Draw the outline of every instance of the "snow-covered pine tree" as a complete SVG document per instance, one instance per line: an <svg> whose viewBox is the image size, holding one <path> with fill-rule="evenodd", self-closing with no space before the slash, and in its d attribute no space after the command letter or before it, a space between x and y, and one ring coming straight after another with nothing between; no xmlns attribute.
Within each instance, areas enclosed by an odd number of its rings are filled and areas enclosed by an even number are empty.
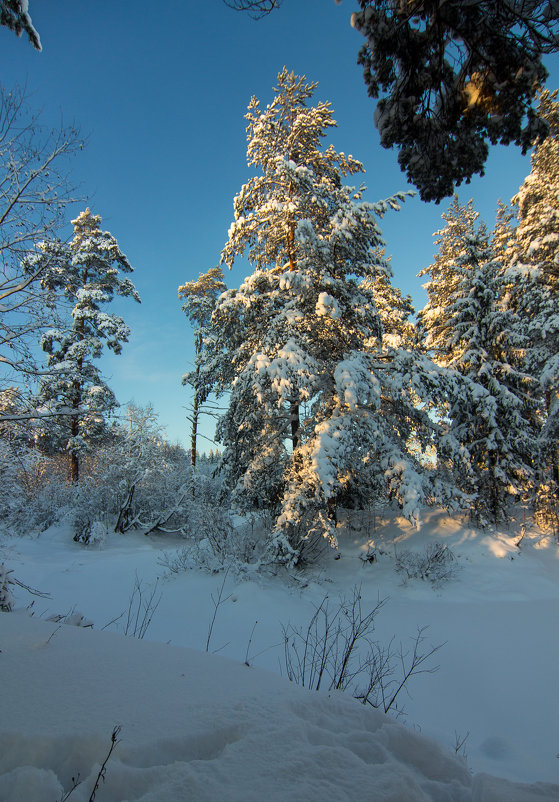
<svg viewBox="0 0 559 802"><path fill-rule="evenodd" d="M47 291L55 293L66 307L71 307L70 317L43 334L40 345L47 354L48 376L42 381L37 402L64 413L58 418L59 435L69 455L70 477L75 484L79 479L79 458L90 442L102 435L106 425L106 416L118 405L114 394L102 378L93 360L101 356L103 343L117 355L121 352L123 343L128 341L129 329L120 316L102 309L117 295L141 301L131 280L121 275L133 270L114 237L100 228L101 218L87 209L72 221L75 235L68 245L55 240L44 242L27 261L27 269L35 271L43 259L46 264L42 286Z"/></svg>
<svg viewBox="0 0 559 802"><path fill-rule="evenodd" d="M213 316L216 349L225 354L229 370L221 379L231 386L230 406L218 425L218 435L225 447L221 460L238 505L245 508L264 507L274 512L277 521L270 547L274 556L296 561L310 536L326 536L335 544L336 506L347 493L363 497L379 491L396 499L410 519L417 520L430 481L407 445L413 433L428 442L437 428L417 399L436 398L441 392L441 373L428 360L413 353L382 348L382 327L371 283L388 275L388 266L381 253L384 245L377 219L389 209L398 209L402 194L372 205L363 199L363 189L343 185L342 177L362 171L361 163L320 144L327 130L335 124L329 103L308 104L316 85L284 69L279 75L274 99L264 110L253 97L248 110L248 162L262 171L242 188L234 203L235 216L221 260L231 266L236 256L245 253L255 269L238 290L231 289L219 297Z"/></svg>
<svg viewBox="0 0 559 802"><path fill-rule="evenodd" d="M529 376L514 367L512 358L522 347L524 340L514 313L503 309L501 295L504 287L502 263L495 258L485 226L481 223L475 225L477 216L470 203L465 209L455 200L449 213L443 216L448 222L447 228L439 233L441 250L434 264L431 280L426 284L429 300L421 315L424 347L436 349L436 360L457 371L464 379L459 396L449 399L445 411L450 421L450 429L467 450L471 471L465 475L461 470L456 472L457 485L471 496L473 518L481 523L496 522L505 516L508 498L526 493L533 475L531 458L534 436L531 395L534 383Z"/></svg>
<svg viewBox="0 0 559 802"><path fill-rule="evenodd" d="M202 405L206 402L212 390L212 385L208 380L215 372L215 365L211 368L209 362L216 353L213 344L214 338L211 325L211 318L218 296L227 289L223 279L223 269L217 266L200 275L195 281L187 282L178 288L179 298L185 298L182 309L194 327L195 366L193 370L183 376L182 383L191 385L194 392L191 422L191 444L190 457L192 467L196 465L198 423ZM205 365L205 371L201 370Z"/></svg>
<svg viewBox="0 0 559 802"><path fill-rule="evenodd" d="M518 220L513 243L509 251L509 265L506 275L510 285L510 305L517 312L528 334L529 344L525 354L526 370L539 379L542 417L543 423L538 442L538 453L540 457L538 499L540 516L559 530L559 195L559 104L557 92L543 91L540 98L539 114L549 124L549 136L535 148L531 158L531 171L512 202L516 205Z"/></svg>

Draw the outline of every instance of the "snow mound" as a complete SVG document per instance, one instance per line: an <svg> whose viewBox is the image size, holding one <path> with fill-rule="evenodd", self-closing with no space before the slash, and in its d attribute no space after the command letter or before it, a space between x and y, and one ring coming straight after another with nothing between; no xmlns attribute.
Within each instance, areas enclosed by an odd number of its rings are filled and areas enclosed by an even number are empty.
<svg viewBox="0 0 559 802"><path fill-rule="evenodd" d="M3 695L0 723L0 802L56 802L68 791L79 772L80 783L70 797L71 802L87 802L102 763L107 754L114 726L121 726L120 740L108 764L106 780L98 792L99 802L251 801L272 800L410 802L508 801L513 802L540 802L559 798L559 787L542 784L527 786L483 775L472 778L464 762L432 740L413 732L387 716L340 695L326 696L306 691L270 673L214 655L124 637L118 634L49 623L20 614L0 613L0 683Z"/></svg>

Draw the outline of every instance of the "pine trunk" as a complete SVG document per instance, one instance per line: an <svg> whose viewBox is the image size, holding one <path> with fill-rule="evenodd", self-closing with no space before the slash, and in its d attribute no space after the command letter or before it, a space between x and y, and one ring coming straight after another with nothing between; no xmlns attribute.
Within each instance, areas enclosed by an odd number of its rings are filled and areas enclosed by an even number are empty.
<svg viewBox="0 0 559 802"><path fill-rule="evenodd" d="M296 402L292 402L290 407L291 421L291 430L292 448L294 453L299 443L299 429L300 425L299 408L299 404Z"/></svg>
<svg viewBox="0 0 559 802"><path fill-rule="evenodd" d="M79 483L79 456L73 445L72 446L69 454L70 466L70 479L73 485ZM77 413L80 405L81 397L81 390L79 383L75 383L74 388L75 391L72 403L73 411ZM79 424L78 415L74 414L71 418L71 434L72 442L79 435Z"/></svg>
<svg viewBox="0 0 559 802"><path fill-rule="evenodd" d="M190 453L191 465L194 468L196 464L197 450L197 434L199 411L199 397L198 390L195 388L194 396L192 418L191 441L191 449Z"/></svg>

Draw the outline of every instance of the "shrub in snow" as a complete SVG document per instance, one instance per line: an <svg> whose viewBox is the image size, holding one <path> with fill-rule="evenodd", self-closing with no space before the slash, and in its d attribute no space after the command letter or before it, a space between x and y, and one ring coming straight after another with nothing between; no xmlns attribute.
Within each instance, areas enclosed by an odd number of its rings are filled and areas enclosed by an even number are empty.
<svg viewBox="0 0 559 802"><path fill-rule="evenodd" d="M152 586L145 587L143 582L136 574L133 590L130 596L128 608L124 622L123 632L125 636L133 637L139 639L143 639L149 627L161 600L161 594L157 595L158 587L158 578Z"/></svg>
<svg viewBox="0 0 559 802"><path fill-rule="evenodd" d="M401 551L396 555L395 564L396 571L405 575L406 579L421 579L430 582L434 585L438 585L456 576L458 569L455 555L448 546L438 543L428 544L422 553L405 550Z"/></svg>
<svg viewBox="0 0 559 802"><path fill-rule="evenodd" d="M104 443L95 447L82 461L82 478L77 493L74 531L77 542L91 543L92 528L98 520L107 524L107 532L111 529L123 533L132 528L140 528L146 533L153 531L170 531L185 535L190 531L191 508L201 501L218 499L219 485L203 474L195 474L187 464L187 456L182 448L168 444L163 437L151 406L144 409L131 406L127 408L125 420L111 427ZM97 535L101 535L101 528L96 526Z"/></svg>
<svg viewBox="0 0 559 802"><path fill-rule="evenodd" d="M90 545L103 546L107 538L109 529L106 522L98 520L91 521L86 517L80 519L79 515L74 522L74 541L82 543L86 545Z"/></svg>
<svg viewBox="0 0 559 802"><path fill-rule="evenodd" d="M63 614L55 614L48 616L45 620L56 623L62 623L74 626L86 628L93 628L93 621L87 618L79 611L74 608L67 613Z"/></svg>
<svg viewBox="0 0 559 802"><path fill-rule="evenodd" d="M438 667L427 667L428 661L442 646L424 647L425 627L418 630L412 650L405 653L402 646L396 651L391 640L387 647L373 639L376 617L387 600L381 600L368 614L362 609L360 589L355 586L351 598L341 598L335 607L331 608L328 596L323 599L306 627L284 626L284 666L289 680L313 690L337 690L348 691L363 703L388 712L392 710L400 715L404 712L397 704L399 695L412 676L421 673L434 673Z"/></svg>
<svg viewBox="0 0 559 802"><path fill-rule="evenodd" d="M47 529L58 520L63 512L71 504L75 491L65 482L65 470L58 456L46 456L24 443L15 444L0 437L0 528L8 535L33 535Z"/></svg>
<svg viewBox="0 0 559 802"><path fill-rule="evenodd" d="M202 504L191 508L192 516L189 521L190 545L180 548L173 554L165 553L160 562L172 574L179 573L194 567L199 567L214 573L224 570L244 571L248 565L258 565L265 554L265 542L260 529L270 523L266 519L260 520L255 516L248 520L235 520L224 507Z"/></svg>

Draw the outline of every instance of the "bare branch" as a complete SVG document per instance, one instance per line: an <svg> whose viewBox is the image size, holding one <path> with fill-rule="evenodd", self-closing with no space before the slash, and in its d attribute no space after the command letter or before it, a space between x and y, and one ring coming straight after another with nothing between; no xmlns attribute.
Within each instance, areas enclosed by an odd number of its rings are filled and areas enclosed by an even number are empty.
<svg viewBox="0 0 559 802"><path fill-rule="evenodd" d="M239 11L248 11L249 15L255 19L259 19L267 15L280 6L281 0L224 0L225 4L230 8Z"/></svg>

